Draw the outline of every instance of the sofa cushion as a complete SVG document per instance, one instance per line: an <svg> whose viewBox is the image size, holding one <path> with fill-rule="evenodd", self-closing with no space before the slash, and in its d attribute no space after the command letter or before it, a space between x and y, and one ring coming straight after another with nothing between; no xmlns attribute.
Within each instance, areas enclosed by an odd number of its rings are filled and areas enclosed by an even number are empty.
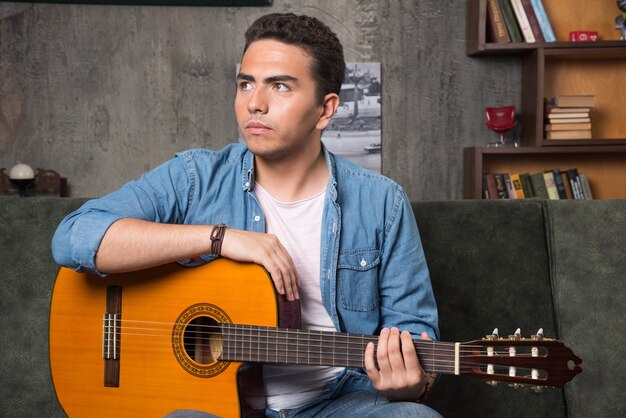
<svg viewBox="0 0 626 418"><path fill-rule="evenodd" d="M552 268L553 288L559 333L561 337L583 360L583 372L567 385L565 391L569 417L587 417L598 416L611 417L626 416L626 400L622 397L626 391L626 380L624 376L624 359L626 355L626 317L624 311L626 296L626 200L605 201L545 202L548 206L548 235Z"/></svg>
<svg viewBox="0 0 626 418"><path fill-rule="evenodd" d="M2 334L0 348L1 367L0 372L0 416L45 416L49 417L64 416L53 389L48 359L48 319L52 290L58 269L52 258L50 247L52 236L58 224L63 217L83 203L85 199L49 198L2 198L0 214L0 274L1 280L0 293L0 327Z"/></svg>
<svg viewBox="0 0 626 418"><path fill-rule="evenodd" d="M424 247L435 295L439 308L441 339L447 341L464 341L478 339L498 328L501 337L506 337L520 327L523 336L528 337L542 327L547 338L557 336L551 294L548 251L545 239L543 207L541 200L507 201L463 201L448 202L423 202L412 204ZM493 388L480 380L444 375L432 392L429 404L445 416L482 417L486 416L527 417L556 417L566 415L562 389L550 389L538 394L527 388L513 389L502 383Z"/></svg>

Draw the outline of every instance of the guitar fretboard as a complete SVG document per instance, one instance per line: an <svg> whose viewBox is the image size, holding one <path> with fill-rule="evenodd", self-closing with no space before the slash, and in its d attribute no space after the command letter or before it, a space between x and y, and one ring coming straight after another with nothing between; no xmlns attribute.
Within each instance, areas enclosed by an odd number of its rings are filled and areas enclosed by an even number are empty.
<svg viewBox="0 0 626 418"><path fill-rule="evenodd" d="M221 324L223 344L221 360L278 364L354 367L364 367L364 351L369 342L377 343L377 337L365 335L308 330L266 327L230 324ZM420 340L413 340L423 369L427 372L454 373L454 350L449 347L441 347L443 343Z"/></svg>

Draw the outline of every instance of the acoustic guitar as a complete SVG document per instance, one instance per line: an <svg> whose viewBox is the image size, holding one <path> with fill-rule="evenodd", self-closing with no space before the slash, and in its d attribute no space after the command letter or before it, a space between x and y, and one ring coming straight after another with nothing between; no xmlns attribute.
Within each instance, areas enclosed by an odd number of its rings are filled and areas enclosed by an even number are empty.
<svg viewBox="0 0 626 418"><path fill-rule="evenodd" d="M272 280L260 266L221 259L200 267L186 268L173 264L133 273L112 275L106 278L61 268L53 290L50 319L50 362L54 386L61 405L70 417L125 416L163 416L177 409L194 409L225 417L262 415L264 409L260 363L364 367L364 350L368 342L377 342L377 337L371 336L298 329L299 306L285 301L275 294ZM531 338L500 338L496 336L462 343L455 343L413 340L422 366L428 372L471 376L493 382L503 381L515 385L527 384L535 388L547 386L561 387L581 371L581 360L561 342L538 335Z"/></svg>

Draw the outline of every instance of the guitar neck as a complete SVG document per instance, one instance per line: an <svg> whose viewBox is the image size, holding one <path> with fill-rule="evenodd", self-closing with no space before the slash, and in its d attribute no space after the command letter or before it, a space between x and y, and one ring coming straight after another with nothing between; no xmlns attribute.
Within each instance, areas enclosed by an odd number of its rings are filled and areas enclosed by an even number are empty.
<svg viewBox="0 0 626 418"><path fill-rule="evenodd" d="M222 324L222 353L219 360L229 361L256 362L274 364L305 365L346 367L364 367L364 354L366 346L370 342L377 344L378 338L374 336L323 331L226 324ZM455 355L455 344L421 340L413 340L422 368L429 373L454 373Z"/></svg>

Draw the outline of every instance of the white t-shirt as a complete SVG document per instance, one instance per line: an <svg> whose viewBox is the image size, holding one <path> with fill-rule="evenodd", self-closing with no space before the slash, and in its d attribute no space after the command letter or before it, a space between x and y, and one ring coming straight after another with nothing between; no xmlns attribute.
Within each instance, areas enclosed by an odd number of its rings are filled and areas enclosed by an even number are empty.
<svg viewBox="0 0 626 418"><path fill-rule="evenodd" d="M274 199L258 182L255 186L256 196L265 216L266 232L276 235L293 259L300 283L299 291L301 308L302 328L312 330L336 331L331 319L321 301L320 278L320 250L321 228L325 194L325 190L313 197L299 201L286 203ZM266 392L266 401L269 408L276 410L299 407L318 397L326 384L344 369L340 367L312 366L282 366L264 365L263 375Z"/></svg>

